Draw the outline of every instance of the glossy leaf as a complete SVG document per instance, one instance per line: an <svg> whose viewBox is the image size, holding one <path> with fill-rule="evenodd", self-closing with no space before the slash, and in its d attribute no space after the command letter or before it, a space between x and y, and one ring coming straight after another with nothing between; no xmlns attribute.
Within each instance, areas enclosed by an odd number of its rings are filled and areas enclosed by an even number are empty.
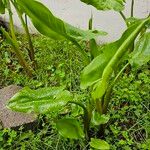
<svg viewBox="0 0 150 150"><path fill-rule="evenodd" d="M92 112L92 117L91 121L93 125L97 125L106 124L109 120L110 117L109 116L104 114L102 115L95 111Z"/></svg>
<svg viewBox="0 0 150 150"><path fill-rule="evenodd" d="M35 112L36 113L45 113L58 111L64 106L65 106L68 101L72 100L72 96L69 91L64 90L64 88L62 87L49 87L43 88L36 90L31 90L30 88L26 87L25 87L11 98L7 106L9 108L15 111L27 113Z"/></svg>
<svg viewBox="0 0 150 150"><path fill-rule="evenodd" d="M38 31L44 35L54 39L67 39L72 41L73 39L80 40L85 40L94 38L99 35L102 34L103 34L103 32L95 31L86 31L76 28L69 24L54 16L47 7L46 7L41 3L37 1L33 0L18 0L18 3L22 9L30 18L32 22Z"/></svg>
<svg viewBox="0 0 150 150"><path fill-rule="evenodd" d="M57 120L56 126L59 132L59 134L66 138L75 139L84 138L84 134L82 129L79 123L76 119L68 118L64 118L62 119L58 121Z"/></svg>
<svg viewBox="0 0 150 150"><path fill-rule="evenodd" d="M93 60L83 71L81 75L81 88L84 89L96 83L96 84L93 91L94 99L102 97L106 90L109 79L111 76L113 72L113 70L117 68L118 63L120 63L121 58L124 56L130 46L136 38L140 32L143 27L150 21L150 17L142 21L138 22L131 26L127 29L119 40L113 43L111 43L103 47L102 52L102 53Z"/></svg>
<svg viewBox="0 0 150 150"><path fill-rule="evenodd" d="M116 11L121 11L125 8L124 7L125 0L80 0L83 2L89 5L91 5L95 7L96 9L101 10L112 10L112 9Z"/></svg>
<svg viewBox="0 0 150 150"><path fill-rule="evenodd" d="M135 68L136 66L136 68L141 66L147 63L150 59L150 32L148 32L144 34L139 40L136 45L134 50L132 54L132 58L131 58L130 62Z"/></svg>
<svg viewBox="0 0 150 150"><path fill-rule="evenodd" d="M90 145L92 148L99 150L109 150L110 148L109 144L105 141L104 140L91 138Z"/></svg>

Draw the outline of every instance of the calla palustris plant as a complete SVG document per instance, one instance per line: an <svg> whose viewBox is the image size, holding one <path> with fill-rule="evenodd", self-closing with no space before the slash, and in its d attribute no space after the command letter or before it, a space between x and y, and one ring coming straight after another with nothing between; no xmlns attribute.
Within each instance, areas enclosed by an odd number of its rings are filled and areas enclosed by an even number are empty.
<svg viewBox="0 0 150 150"><path fill-rule="evenodd" d="M90 144L91 148L100 149L110 149L110 147L106 141L100 139L96 139L90 137L89 132L91 124L95 126L101 126L109 121L109 116L105 113L107 113L108 106L111 99L111 93L113 86L117 81L117 80L120 75L126 68L129 64L137 68L146 63L150 60L150 33L146 30L150 22L150 17L143 19L139 19L130 24L119 40L111 43L106 44L99 49L99 53L96 53L95 57L91 63L84 68L81 74L81 88L86 89L90 87L92 101L87 101L86 105L81 103L80 101L74 101L70 94L65 90L60 88L60 93L53 93L53 96L51 98L51 94L46 97L44 96L48 94L46 90L39 89L43 92L34 91L27 89L23 89L19 94L14 96L10 101L8 105L10 109L18 111L42 113L40 108L45 108L51 112L55 111L52 106L57 107L61 106L62 107L68 104L73 104L77 105L83 109L83 125L80 125L81 122L71 117L64 118L56 122L56 126L60 134L61 135L67 138L76 139L83 138L85 137L88 141L92 138ZM89 40L93 38L88 37L95 36L92 32L86 32L73 27L67 24L61 20L57 18L45 7L40 3L34 0L30 0L31 3L29 3L25 0L18 0L17 2L23 10L31 19L36 28L43 34L55 38L57 35L59 39L66 38L70 40L75 39L77 42L80 38ZM111 6L106 3L107 8L103 8L103 10L109 9L113 9L119 11L124 8L123 3L124 5L124 0L109 0ZM96 2L101 2L99 1L91 1L81 0L84 2L92 5L99 9ZM124 56L127 56L128 62L121 69L121 65L124 60ZM135 43L135 46L132 52L128 51L133 43ZM46 16L52 18L45 20ZM67 131L67 129L71 129L72 133ZM41 8L40 12L36 11ZM55 87L51 89L55 91ZM40 20L39 19L40 17L44 17ZM103 1L104 3L109 1ZM24 105L27 108L23 108ZM58 25L56 29L56 24ZM37 94L39 96L34 96ZM43 102L46 100L46 103ZM55 110L58 112L58 109ZM33 8L37 8L37 10ZM33 5L32 7L31 2Z"/></svg>

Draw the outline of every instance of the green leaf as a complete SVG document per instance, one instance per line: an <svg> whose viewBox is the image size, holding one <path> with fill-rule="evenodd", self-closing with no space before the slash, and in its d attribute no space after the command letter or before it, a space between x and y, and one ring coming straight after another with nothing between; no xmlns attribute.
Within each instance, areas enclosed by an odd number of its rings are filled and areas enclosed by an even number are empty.
<svg viewBox="0 0 150 150"><path fill-rule="evenodd" d="M110 148L109 144L105 141L104 140L91 138L90 145L91 147L96 149L99 150L109 150Z"/></svg>
<svg viewBox="0 0 150 150"><path fill-rule="evenodd" d="M67 39L72 41L73 39L80 40L85 40L94 38L101 34L103 34L103 32L87 31L76 28L69 24L56 17L52 14L50 10L41 3L37 1L33 0L18 0L18 3L22 9L30 18L32 22L38 31L44 35L54 39L60 40L61 39Z"/></svg>
<svg viewBox="0 0 150 150"><path fill-rule="evenodd" d="M103 47L102 52L99 56L97 56L87 67L86 66L82 72L81 77L81 88L84 89L91 85L96 84L94 87L93 94L94 99L102 97L105 92L106 91L109 80L113 72L117 67L121 60L128 50L128 49L130 46L134 41L140 32L142 28L144 28L147 23L149 23L150 19L150 17L146 19L136 23L128 28L123 34L121 38L117 41L113 43L111 43Z"/></svg>
<svg viewBox="0 0 150 150"><path fill-rule="evenodd" d="M67 36L69 36L68 40L71 40L70 37L76 40L83 41L87 41L91 39L94 39L100 35L104 36L108 34L107 33L103 31L93 30L86 30L88 31L82 30L66 23L63 24L65 24L65 28L66 30Z"/></svg>
<svg viewBox="0 0 150 150"><path fill-rule="evenodd" d="M80 0L83 2L89 5L91 5L95 7L96 9L101 10L112 10L112 9L116 11L121 11L125 8L124 7L125 0Z"/></svg>
<svg viewBox="0 0 150 150"><path fill-rule="evenodd" d="M30 17L32 22L38 31L45 35L54 39L64 39L64 36L66 36L66 33L64 23L59 19L54 16L53 15L42 3L32 0L27 0L29 1L23 0L17 0L18 3L24 12Z"/></svg>
<svg viewBox="0 0 150 150"><path fill-rule="evenodd" d="M5 12L5 5L3 1L4 0L0 0L0 14L4 14Z"/></svg>
<svg viewBox="0 0 150 150"><path fill-rule="evenodd" d="M100 97L105 94L105 92L107 88L108 84L104 82L103 83L101 79L100 81L99 81L96 83L95 84L93 87L92 94L91 94L93 99L96 99Z"/></svg>
<svg viewBox="0 0 150 150"><path fill-rule="evenodd" d="M110 117L109 116L104 114L102 115L97 112L98 111L93 111L92 113L92 117L91 121L93 125L98 125L105 124L109 121Z"/></svg>
<svg viewBox="0 0 150 150"><path fill-rule="evenodd" d="M130 17L126 19L126 23L130 26L138 22L143 20L143 19L132 17Z"/></svg>
<svg viewBox="0 0 150 150"><path fill-rule="evenodd" d="M27 113L35 112L36 113L46 113L59 111L63 106L65 106L68 101L72 100L72 96L69 91L64 90L64 88L62 87L49 87L43 88L36 90L31 90L30 88L26 87L25 87L11 98L7 106L9 108L15 111Z"/></svg>
<svg viewBox="0 0 150 150"><path fill-rule="evenodd" d="M68 118L64 118L62 119L58 121L57 120L56 126L59 132L59 134L66 138L76 139L83 138L84 138L84 134L82 129L79 123L76 119Z"/></svg>
<svg viewBox="0 0 150 150"><path fill-rule="evenodd" d="M90 50L91 56L94 58L99 55L99 49L95 39L91 39L89 42Z"/></svg>
<svg viewBox="0 0 150 150"><path fill-rule="evenodd" d="M143 35L142 36L137 43L133 52L131 55L132 55L132 57L130 61L131 65L137 68L147 63L150 59L150 32L148 32Z"/></svg>
<svg viewBox="0 0 150 150"><path fill-rule="evenodd" d="M89 65L85 67L81 74L81 83L80 87L83 89L85 89L89 86L93 85L93 84L98 82L98 80L99 82L102 75L103 71L105 67L109 61L113 56L117 50L119 46L119 42L117 40L116 42L105 45L101 48L101 54L99 56L95 57L95 58ZM96 53L95 54L96 56Z"/></svg>

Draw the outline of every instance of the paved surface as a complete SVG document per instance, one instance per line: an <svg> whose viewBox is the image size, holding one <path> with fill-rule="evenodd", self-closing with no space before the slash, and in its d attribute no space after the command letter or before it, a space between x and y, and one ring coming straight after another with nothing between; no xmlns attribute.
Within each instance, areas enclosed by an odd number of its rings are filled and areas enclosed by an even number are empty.
<svg viewBox="0 0 150 150"><path fill-rule="evenodd" d="M25 125L30 124L35 122L35 116L30 114L26 114L15 112L12 111L6 108L6 104L9 99L22 88L20 87L15 85L11 85L2 89L0 89L0 122L1 122L3 127L6 128L13 128L18 127L22 125Z"/></svg>

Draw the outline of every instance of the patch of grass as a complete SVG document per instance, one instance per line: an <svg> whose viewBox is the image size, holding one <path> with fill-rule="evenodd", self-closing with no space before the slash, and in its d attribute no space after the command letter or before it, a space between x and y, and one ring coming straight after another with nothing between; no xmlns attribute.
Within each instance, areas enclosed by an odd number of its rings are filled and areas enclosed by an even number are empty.
<svg viewBox="0 0 150 150"><path fill-rule="evenodd" d="M0 56L1 54L2 59L0 63L1 64L0 75L3 79L0 83L0 87L5 86L11 84L15 84L23 86L29 86L32 88L36 88L44 86L48 86L65 85L71 90L76 88L77 91L79 87L79 83L80 73L84 66L80 54L76 51L76 47L69 42L65 41L54 41L50 39L43 36L39 36L35 35L37 36L33 36L33 43L35 48L36 58L37 63L38 67L36 71L35 72L35 77L34 79L30 79L26 76L18 62L15 57L13 53L10 52L10 46L5 42L5 40L1 46ZM26 52L27 54L27 44L24 36L21 36L21 38L17 38L20 40L20 46L26 57L27 57ZM28 59L30 58L25 58Z"/></svg>
<svg viewBox="0 0 150 150"><path fill-rule="evenodd" d="M149 102L150 96L150 72L147 67L148 66L143 66L140 70L136 72L132 71L128 77L125 73L123 76L115 86L114 89L112 100L109 111L111 118L106 131L107 139L112 145L112 149L117 149L123 146L125 150L135 150L139 149L148 150L150 143L149 144L150 135L150 131L148 126L150 126L150 100Z"/></svg>

